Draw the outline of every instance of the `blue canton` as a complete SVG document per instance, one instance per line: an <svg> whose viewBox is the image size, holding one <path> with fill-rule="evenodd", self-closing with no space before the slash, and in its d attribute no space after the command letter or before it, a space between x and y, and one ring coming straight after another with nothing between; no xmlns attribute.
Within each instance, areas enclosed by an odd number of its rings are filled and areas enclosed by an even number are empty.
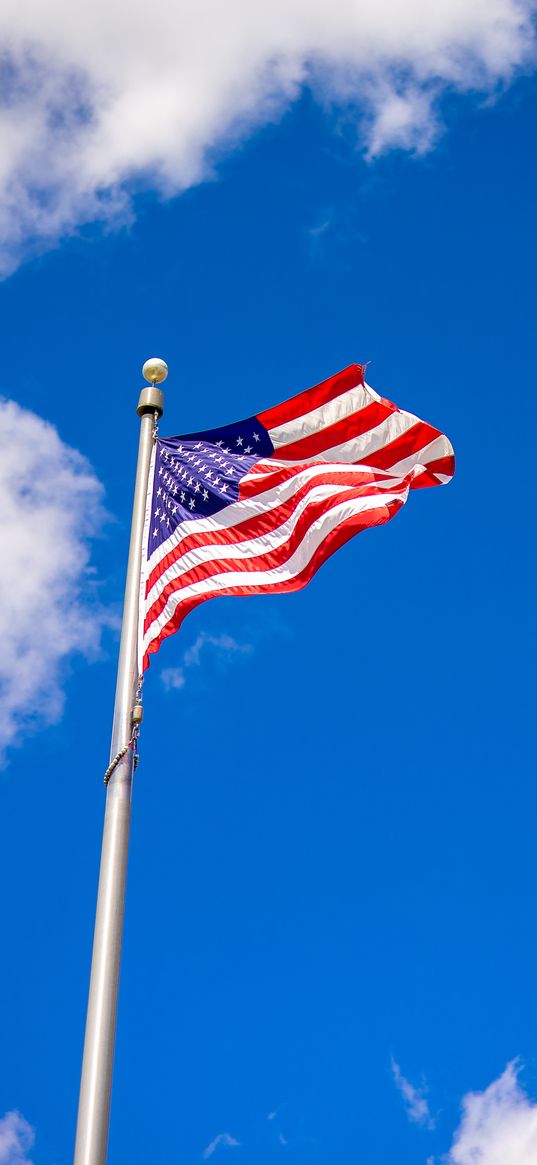
<svg viewBox="0 0 537 1165"><path fill-rule="evenodd" d="M171 535L179 523L213 515L238 499L240 481L258 460L273 454L273 446L266 430L255 417L216 430L157 440L151 514L147 551L148 557Z"/></svg>

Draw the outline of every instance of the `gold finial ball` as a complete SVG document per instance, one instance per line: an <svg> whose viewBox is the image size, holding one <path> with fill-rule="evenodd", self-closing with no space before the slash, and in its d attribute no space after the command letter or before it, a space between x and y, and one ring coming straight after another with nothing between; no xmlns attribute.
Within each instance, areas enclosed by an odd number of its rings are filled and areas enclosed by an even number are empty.
<svg viewBox="0 0 537 1165"><path fill-rule="evenodd" d="M153 385L163 382L168 377L168 366L164 360L155 357L147 360L144 364L142 370L143 375L146 380Z"/></svg>

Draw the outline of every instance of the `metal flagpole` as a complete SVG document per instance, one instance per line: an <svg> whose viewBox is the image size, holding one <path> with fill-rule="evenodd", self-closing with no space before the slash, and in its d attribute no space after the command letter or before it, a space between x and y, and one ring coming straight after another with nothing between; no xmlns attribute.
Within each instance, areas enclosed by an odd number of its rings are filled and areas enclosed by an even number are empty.
<svg viewBox="0 0 537 1165"><path fill-rule="evenodd" d="M155 421L163 413L163 393L156 385L165 379L168 371L165 362L155 358L144 363L143 374L151 386L142 390L137 408L141 423L118 668L102 848L78 1115L74 1165L106 1165L118 992L130 823L132 781L134 764L133 737L141 716L137 695L139 682L137 652L139 597L142 545L148 479Z"/></svg>

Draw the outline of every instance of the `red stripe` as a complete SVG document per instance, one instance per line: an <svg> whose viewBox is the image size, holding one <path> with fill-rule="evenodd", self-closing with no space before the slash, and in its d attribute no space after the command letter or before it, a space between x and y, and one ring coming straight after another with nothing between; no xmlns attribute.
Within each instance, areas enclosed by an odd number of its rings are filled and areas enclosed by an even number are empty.
<svg viewBox="0 0 537 1165"><path fill-rule="evenodd" d="M428 470L435 474L441 474L450 477L454 476L455 468L455 458L453 454L430 462L428 462Z"/></svg>
<svg viewBox="0 0 537 1165"><path fill-rule="evenodd" d="M205 560L183 572L167 583L146 614L144 625L144 635L150 627L153 621L159 617L171 595L187 586L200 582L218 574L241 571L250 572L261 570L269 571L286 564L297 548L304 540L313 524L341 503L363 496L363 489L351 490L339 495L311 502L301 514L285 542L267 551L262 551L258 555L241 559L231 558L221 558ZM257 536L267 531L267 523L259 520ZM270 522L269 529L274 530L280 523ZM404 487L400 493L406 493Z"/></svg>
<svg viewBox="0 0 537 1165"><path fill-rule="evenodd" d="M436 474L452 477L454 472L454 457L450 456L428 463L426 470L415 477L410 485L410 489L417 489L444 484Z"/></svg>
<svg viewBox="0 0 537 1165"><path fill-rule="evenodd" d="M438 485L442 484L438 478L428 470L425 470L417 475L411 483L410 488L414 490Z"/></svg>
<svg viewBox="0 0 537 1165"><path fill-rule="evenodd" d="M188 534L153 567L146 584L146 597L161 576L180 558L187 552L207 544L224 545L256 537L282 524L293 512L300 500L317 485L342 485L354 490L355 495L381 493L394 488L390 482L385 488L372 484L374 479L372 474L355 469L351 466L346 467L346 472L335 474L327 464L326 471L312 479L305 482L284 502L270 509L266 509L228 527L220 527L215 525L208 530ZM262 490L281 483L285 478L297 476L298 470L296 466L292 469L280 470L281 476L275 483L271 478L269 485L263 483ZM334 495L336 501L341 500L346 494ZM253 486L258 483L246 483Z"/></svg>
<svg viewBox="0 0 537 1165"><path fill-rule="evenodd" d="M364 382L365 366L353 364L334 376L273 408L257 414L258 420L268 430L301 416L355 387Z"/></svg>
<svg viewBox="0 0 537 1165"><path fill-rule="evenodd" d="M375 401L365 407L327 427L322 428L309 436L284 446L279 446L274 453L279 459L294 460L299 460L311 458L328 449L336 447L377 427L394 411Z"/></svg>
<svg viewBox="0 0 537 1165"><path fill-rule="evenodd" d="M240 483L239 490L239 499L242 500L254 497L265 492L276 488L305 470L314 466L320 469L324 466L326 471L316 475L312 482L319 483L347 484L346 478L349 474L349 484L361 484L366 485L387 480L385 475L367 471L368 467L355 466L351 463L330 462L320 463L305 462L299 465L280 467L274 466L271 472L261 472L255 477L249 476ZM337 465L339 472L334 471Z"/></svg>
<svg viewBox="0 0 537 1165"><path fill-rule="evenodd" d="M179 604L172 618L149 645L144 660L144 671L149 665L149 656L157 652L163 640L177 631L187 614L203 602L214 597L268 593L284 593L302 589L311 579L322 564L340 547L356 534L365 529L384 524L392 518L402 505L403 501L393 501L388 504L363 514L355 515L343 522L329 533L303 571L290 579L270 584L242 585L207 593Z"/></svg>
<svg viewBox="0 0 537 1165"><path fill-rule="evenodd" d="M393 441L383 446L375 452L366 454L357 464L365 464L369 467L383 469L388 469L407 457L421 450L436 438L442 435L440 431L423 422L419 421Z"/></svg>

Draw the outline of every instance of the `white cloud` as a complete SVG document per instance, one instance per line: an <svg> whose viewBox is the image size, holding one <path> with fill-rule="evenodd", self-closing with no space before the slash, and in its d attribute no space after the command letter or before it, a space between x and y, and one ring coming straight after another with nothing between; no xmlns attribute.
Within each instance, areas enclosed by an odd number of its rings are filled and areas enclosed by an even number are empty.
<svg viewBox="0 0 537 1165"><path fill-rule="evenodd" d="M224 633L218 636L213 636L205 632L201 632L192 646L184 653L184 662L186 666L199 666L202 652L208 646L228 655L241 654L250 654L253 649L252 644L242 644L235 640L229 635Z"/></svg>
<svg viewBox="0 0 537 1165"><path fill-rule="evenodd" d="M169 197L208 176L219 154L261 124L277 119L307 85L325 106L354 111L364 146L372 157L393 146L419 151L430 147L440 129L440 99L447 90L490 94L507 83L533 58L532 0L404 0L270 0L183 0L181 4L163 0L80 0L74 7L71 0L3 0L0 12L2 102L0 106L0 132L3 142L0 164L0 238L4 239L1 260L4 275L35 245L49 245L89 220L125 221L132 212L130 192L141 183Z"/></svg>
<svg viewBox="0 0 537 1165"><path fill-rule="evenodd" d="M161 680L166 691L179 690L185 686L186 682L186 678L183 669L179 667L164 668L161 674Z"/></svg>
<svg viewBox="0 0 537 1165"><path fill-rule="evenodd" d="M391 1065L396 1085L405 1102L409 1120L429 1129L434 1129L435 1123L430 1112L424 1089L415 1087L404 1077L397 1062L392 1057Z"/></svg>
<svg viewBox="0 0 537 1165"><path fill-rule="evenodd" d="M537 1103L531 1100L518 1081L518 1068L516 1062L511 1062L502 1075L482 1092L468 1093L463 1100L463 1116L450 1151L443 1160L446 1165L537 1165Z"/></svg>
<svg viewBox="0 0 537 1165"><path fill-rule="evenodd" d="M212 1142L207 1146L202 1155L204 1159L210 1158L216 1150L218 1148L222 1146L231 1147L239 1147L241 1143L228 1133L223 1133L216 1136Z"/></svg>
<svg viewBox="0 0 537 1165"><path fill-rule="evenodd" d="M35 1139L33 1130L21 1114L15 1111L7 1112L0 1120L0 1165L33 1165L27 1155L27 1151L33 1147Z"/></svg>
<svg viewBox="0 0 537 1165"><path fill-rule="evenodd" d="M102 487L83 456L63 443L54 427L14 402L0 399L0 645L0 760L7 746L18 743L22 734L32 728L58 721L64 708L63 678L65 661L74 651L93 656L98 650L105 615L92 596L88 541L103 523Z"/></svg>
<svg viewBox="0 0 537 1165"><path fill-rule="evenodd" d="M206 655L206 649L210 648L212 653L216 652L220 663L227 663L233 656L250 654L253 650L253 645L248 643L240 643L226 633L216 636L201 632L191 647L184 652L182 660L182 666L165 668L161 674L162 683L167 691L183 689L187 681L186 671L191 668L200 667L202 655Z"/></svg>

